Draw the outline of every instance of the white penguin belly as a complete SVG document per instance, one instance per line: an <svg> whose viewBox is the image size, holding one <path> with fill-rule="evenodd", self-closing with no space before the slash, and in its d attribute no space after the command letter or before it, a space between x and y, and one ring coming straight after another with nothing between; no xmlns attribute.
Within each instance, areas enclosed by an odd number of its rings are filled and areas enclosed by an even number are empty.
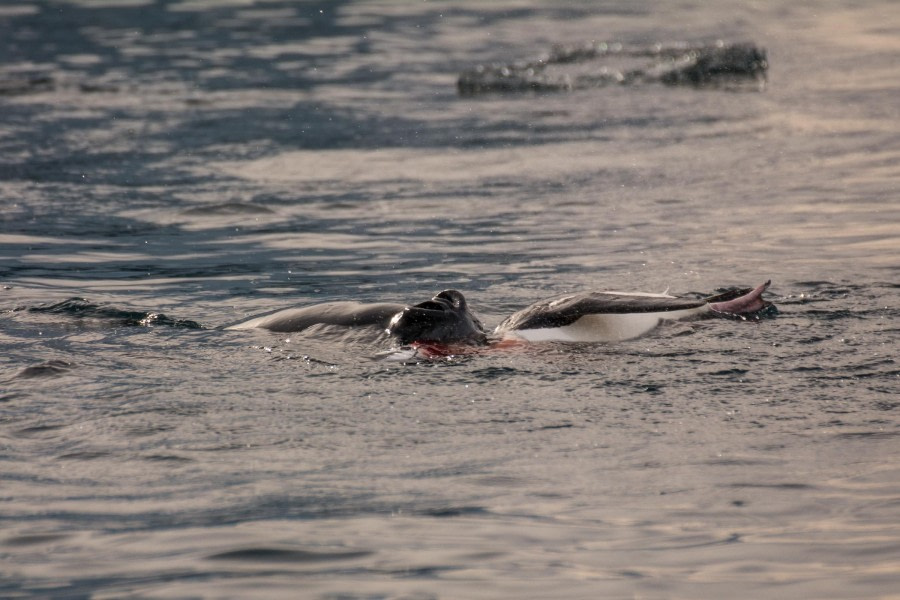
<svg viewBox="0 0 900 600"><path fill-rule="evenodd" d="M516 330L505 333L530 342L549 341L593 342L616 342L635 338L645 334L652 330L663 320L676 320L702 314L709 310L708 306L704 305L699 307L673 311L616 314L612 313L585 315L569 325L558 327Z"/></svg>

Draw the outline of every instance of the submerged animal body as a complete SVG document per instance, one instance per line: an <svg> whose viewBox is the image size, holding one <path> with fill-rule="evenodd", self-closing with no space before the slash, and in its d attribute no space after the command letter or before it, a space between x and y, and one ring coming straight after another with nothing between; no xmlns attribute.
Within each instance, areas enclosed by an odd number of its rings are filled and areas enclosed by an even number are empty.
<svg viewBox="0 0 900 600"><path fill-rule="evenodd" d="M548 53L534 60L509 63L481 64L461 72L456 83L459 94L465 96L490 93L515 93L539 91L561 91L598 88L609 85L633 85L656 82L671 86L688 86L700 88L721 88L735 91L764 89L768 64L766 50L751 43L727 43L720 41L712 44L656 44L645 46L606 42L593 42L571 45L557 45Z"/></svg>
<svg viewBox="0 0 900 600"><path fill-rule="evenodd" d="M334 302L280 311L231 326L229 329L254 329L259 328L277 332L288 332L301 331L315 325L333 325L345 327L360 327L373 326L384 330L403 344L418 342L484 344L487 340L483 325L469 309L463 294L455 290L445 290L427 301L412 306L388 303L366 304L355 302Z"/></svg>
<svg viewBox="0 0 900 600"><path fill-rule="evenodd" d="M701 299L680 298L664 294L597 292L574 294L536 303L510 316L489 334L480 321L470 310L463 294L455 290L445 290L427 301L411 306L390 303L364 304L353 302L335 302L281 311L234 325L228 329L260 328L278 332L298 331L320 324L347 327L378 327L402 344L428 347L433 355L441 355L440 346L484 346L504 340L526 341L615 342L638 337L652 330L662 321L680 319L706 314L739 315L758 312L772 304L761 298L770 281L755 288L738 289Z"/></svg>
<svg viewBox="0 0 900 600"><path fill-rule="evenodd" d="M345 327L376 326L384 329L397 313L407 308L405 305L388 303L366 304L348 301L326 303L299 308L286 309L228 327L228 329L265 329L277 332L288 332L301 331L315 325L335 325Z"/></svg>

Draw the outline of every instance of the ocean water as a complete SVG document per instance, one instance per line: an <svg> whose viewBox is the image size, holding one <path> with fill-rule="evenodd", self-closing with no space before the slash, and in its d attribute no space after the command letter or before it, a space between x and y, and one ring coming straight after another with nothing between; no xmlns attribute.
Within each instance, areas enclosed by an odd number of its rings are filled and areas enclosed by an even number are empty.
<svg viewBox="0 0 900 600"><path fill-rule="evenodd" d="M893 2L529 2L219 2L196 0L16 0L0 5L0 592L3 598L303 598L332 599L523 598L898 598L900 587L900 68L900 8ZM267 311L334 300L418 302L445 288L460 289L488 326L540 298L589 289L699 294L767 281L779 314L758 320L711 319L668 324L641 338L614 344L542 344L408 364L380 360L392 342L377 334L320 329L298 334L224 330L226 326ZM764 91L727 91L644 84L559 93L457 96L456 75L475 64L533 59L559 42L606 40L634 44L717 41L751 41L767 49L770 67Z"/></svg>

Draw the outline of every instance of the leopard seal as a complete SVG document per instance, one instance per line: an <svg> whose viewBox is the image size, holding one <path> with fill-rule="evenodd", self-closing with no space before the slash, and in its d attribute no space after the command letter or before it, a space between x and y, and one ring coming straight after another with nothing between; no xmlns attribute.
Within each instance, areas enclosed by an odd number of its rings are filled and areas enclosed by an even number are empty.
<svg viewBox="0 0 900 600"><path fill-rule="evenodd" d="M315 325L333 325L345 327L376 327L384 330L401 344L422 343L461 343L481 345L487 343L487 334L481 322L470 310L463 294L455 290L444 290L429 300L412 306L400 304L386 303L365 304L351 301L332 302L280 311L231 326L226 329L265 329L276 332L290 332L301 331Z"/></svg>
<svg viewBox="0 0 900 600"><path fill-rule="evenodd" d="M270 314L261 316L228 327L225 329L265 329L275 332L292 332L301 331L315 325L334 325L344 327L377 326L383 329L397 313L407 308L402 304L385 303L365 304L353 301L338 301L297 308L284 309Z"/></svg>

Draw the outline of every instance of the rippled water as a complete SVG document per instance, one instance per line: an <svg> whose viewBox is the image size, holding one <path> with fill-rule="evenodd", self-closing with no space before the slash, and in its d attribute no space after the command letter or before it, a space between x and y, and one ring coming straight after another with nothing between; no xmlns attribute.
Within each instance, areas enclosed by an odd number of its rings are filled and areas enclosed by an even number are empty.
<svg viewBox="0 0 900 600"><path fill-rule="evenodd" d="M888 598L900 590L900 369L897 365L900 249L900 83L900 11L892 2L604 3L352 2L22 1L0 5L0 555L2 597L617 598ZM642 338L617 344L544 344L409 365L377 360L391 342L362 333L226 331L223 326L274 309L340 299L414 303L444 288L459 288L489 326L533 301L581 289L703 292L770 279L778 316L753 322L714 319L670 324ZM766 91L745 93L645 85L551 94L456 96L455 75L477 63L532 59L556 43L600 38L635 43L748 39L766 48L771 65Z"/></svg>

